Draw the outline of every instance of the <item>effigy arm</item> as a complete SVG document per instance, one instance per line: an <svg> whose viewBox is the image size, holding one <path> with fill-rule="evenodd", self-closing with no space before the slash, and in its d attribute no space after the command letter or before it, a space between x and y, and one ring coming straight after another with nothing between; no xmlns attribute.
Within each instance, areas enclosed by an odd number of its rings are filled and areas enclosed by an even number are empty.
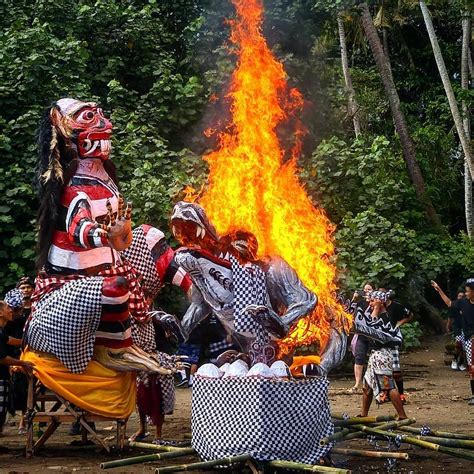
<svg viewBox="0 0 474 474"><path fill-rule="evenodd" d="M318 300L316 295L305 286L291 266L281 258L272 258L268 270L266 274L267 288L272 306L280 313L283 324L290 326L295 322L312 312L315 308Z"/></svg>

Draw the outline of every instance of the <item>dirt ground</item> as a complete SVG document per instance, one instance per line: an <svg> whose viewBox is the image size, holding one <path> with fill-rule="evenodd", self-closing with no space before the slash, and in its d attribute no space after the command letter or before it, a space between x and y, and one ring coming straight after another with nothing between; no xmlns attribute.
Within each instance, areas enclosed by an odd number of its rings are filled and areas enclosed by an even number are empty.
<svg viewBox="0 0 474 474"><path fill-rule="evenodd" d="M405 385L408 398L406 409L408 416L417 420L417 425L427 424L433 429L474 434L474 407L468 406L469 382L465 372L454 371L444 364L444 346L448 340L446 336L426 339L424 347L415 352L401 355L405 376ZM18 435L16 427L6 426L4 437L0 438L0 446L8 451L0 453L0 472L13 474L35 472L99 472L101 462L119 458L117 453L108 454L99 451L94 447L70 447L71 441L80 438L67 435L69 426L62 425L42 450L32 460L24 457L24 437ZM474 472L474 463L435 452L412 447L404 444L401 451L409 453L410 460L400 461L392 471L406 473L457 472L461 473ZM185 433L190 433L190 411L191 389L178 389L175 414L167 418L164 428L164 438L183 439ZM358 415L361 403L361 395L350 395L345 389L352 387L353 381L351 377L331 377L330 399L332 411ZM383 460L334 455L333 459L338 465L354 472L386 472ZM156 467L167 463L159 462L114 469L110 472L153 472ZM366 440L355 440L337 445L343 447L371 449ZM373 406L370 415L394 413L390 403L379 407ZM110 424L102 423L97 425L102 436L112 435ZM137 416L133 415L129 423L127 434L132 434L137 426ZM122 456L138 456L146 452L129 448ZM181 464L192 459L180 458L175 464Z"/></svg>

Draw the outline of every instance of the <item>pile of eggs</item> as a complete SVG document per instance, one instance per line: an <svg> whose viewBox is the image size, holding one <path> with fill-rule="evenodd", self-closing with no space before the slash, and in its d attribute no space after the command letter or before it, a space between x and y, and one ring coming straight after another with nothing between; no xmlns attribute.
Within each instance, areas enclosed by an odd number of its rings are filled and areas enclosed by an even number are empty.
<svg viewBox="0 0 474 474"><path fill-rule="evenodd" d="M239 359L231 363L226 363L219 367L210 363L205 364L200 367L196 373L196 375L210 378L228 378L232 377L236 378L241 377L257 377L270 379L279 378L287 379L291 377L291 373L287 364L282 361L276 361L270 366L263 363L257 363L250 368L245 361Z"/></svg>

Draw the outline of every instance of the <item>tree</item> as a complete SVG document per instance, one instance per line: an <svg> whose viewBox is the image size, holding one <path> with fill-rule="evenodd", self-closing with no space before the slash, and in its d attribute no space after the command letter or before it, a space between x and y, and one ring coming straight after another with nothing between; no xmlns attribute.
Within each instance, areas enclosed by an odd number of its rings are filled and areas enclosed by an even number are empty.
<svg viewBox="0 0 474 474"><path fill-rule="evenodd" d="M390 106L396 130L400 140L403 154L411 181L415 188L417 196L421 203L429 220L435 228L441 228L441 222L427 193L424 180L418 163L416 158L415 147L409 132L405 117L401 109L399 96L393 79L392 72L373 22L367 3L362 3L359 7L361 11L361 18L364 31L381 77Z"/></svg>
<svg viewBox="0 0 474 474"><path fill-rule="evenodd" d="M353 87L351 75L349 67L344 22L342 14L338 12L337 21L341 54L341 59L342 67L348 98L348 112L353 122L354 130L356 137L361 133L361 129L359 117L358 105L356 101L354 87Z"/></svg>
<svg viewBox="0 0 474 474"><path fill-rule="evenodd" d="M464 155L472 177L474 174L474 156L468 139L466 135L462 119L450 80L449 76L434 28L430 12L423 0L420 0L419 3L426 27L430 40L440 76L442 80L456 128L463 149Z"/></svg>
<svg viewBox="0 0 474 474"><path fill-rule="evenodd" d="M471 53L470 45L472 32L471 21L471 14L468 9L463 13L462 24L463 37L462 42L461 69L461 88L466 92L469 88L469 60ZM472 176L469 168L469 164L465 156L464 163L464 182L465 204L466 228L468 236L472 239L474 235L474 226L472 186ZM470 119L469 108L465 99L462 102L463 124L466 137L470 142L471 134Z"/></svg>

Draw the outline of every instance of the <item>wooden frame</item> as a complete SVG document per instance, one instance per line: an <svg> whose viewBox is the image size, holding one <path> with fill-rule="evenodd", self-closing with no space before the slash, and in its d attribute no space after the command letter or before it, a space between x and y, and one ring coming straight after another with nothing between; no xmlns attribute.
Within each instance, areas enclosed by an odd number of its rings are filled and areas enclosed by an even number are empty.
<svg viewBox="0 0 474 474"><path fill-rule="evenodd" d="M30 458L39 450L62 423L71 423L77 421L81 424L82 440L83 442L87 441L89 435L93 442L110 453L110 445L105 439L101 438L89 424L90 422L101 421L117 422L116 435L116 445L119 450L123 449L125 442L126 426L127 420L101 416L93 414L73 405L58 394L46 388L33 376L28 376L28 392L26 418L27 427L26 450L26 457ZM35 422L43 422L47 423L46 430L35 443L34 436L33 426ZM52 406L46 407L46 402L53 402Z"/></svg>

